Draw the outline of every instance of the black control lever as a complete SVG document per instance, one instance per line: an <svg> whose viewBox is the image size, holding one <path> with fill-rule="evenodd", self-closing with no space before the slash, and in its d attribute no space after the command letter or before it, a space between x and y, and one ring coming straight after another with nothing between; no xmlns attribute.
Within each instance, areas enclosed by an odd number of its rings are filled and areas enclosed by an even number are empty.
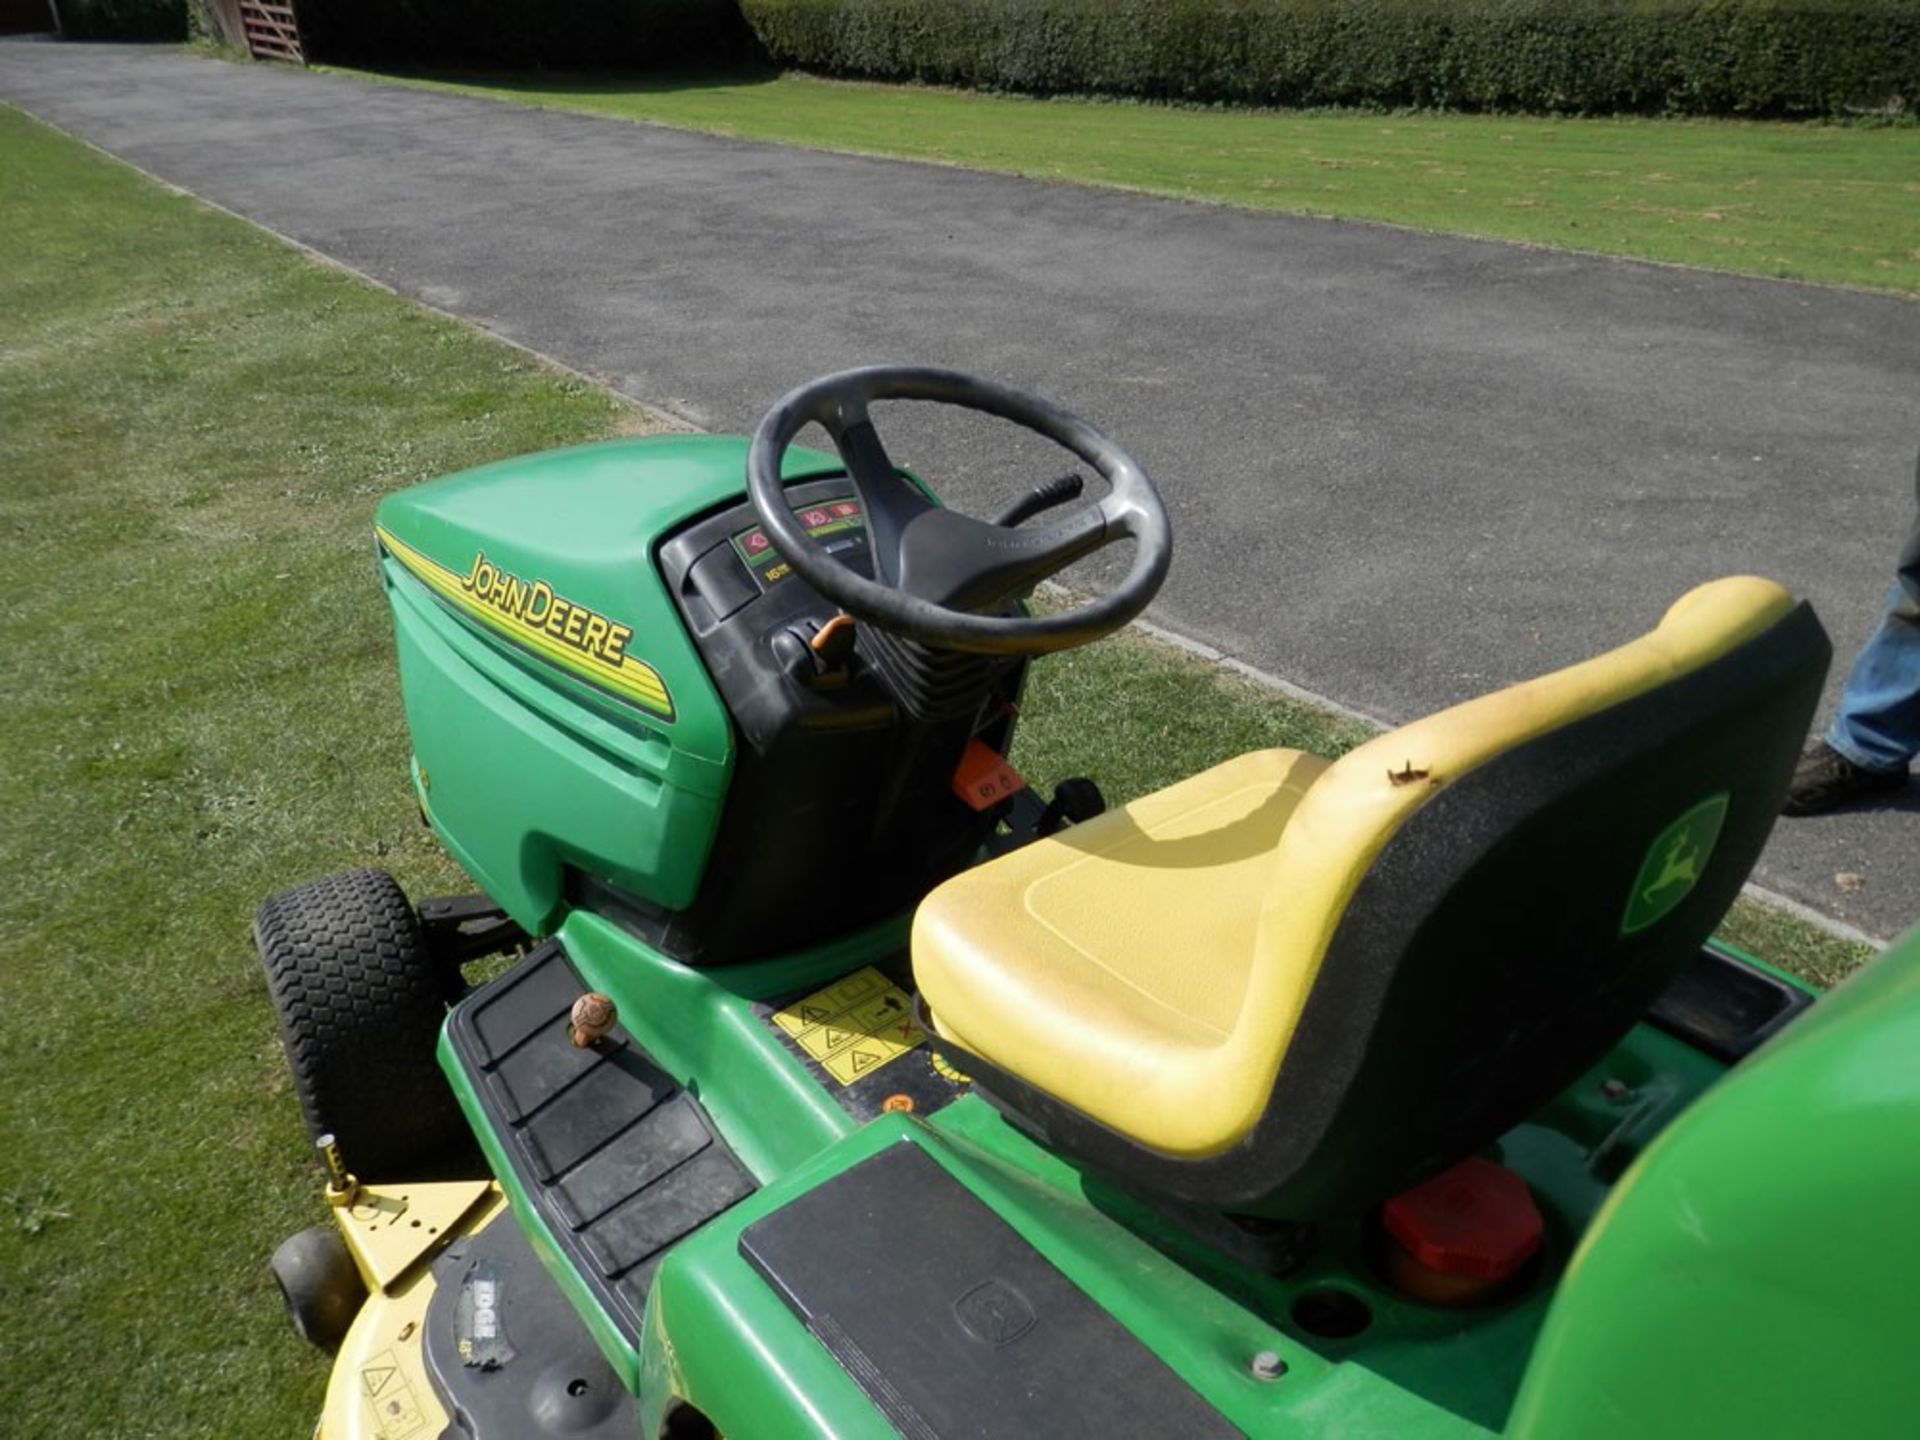
<svg viewBox="0 0 1920 1440"><path fill-rule="evenodd" d="M1037 485L1016 499L991 522L995 525L1008 528L1015 527L1039 513L1076 499L1083 493L1086 481L1077 473L1069 472Z"/></svg>
<svg viewBox="0 0 1920 1440"><path fill-rule="evenodd" d="M769 644L779 665L792 679L813 689L834 689L846 684L857 632L853 617L842 613L820 625L804 621L804 627L788 626L771 635Z"/></svg>

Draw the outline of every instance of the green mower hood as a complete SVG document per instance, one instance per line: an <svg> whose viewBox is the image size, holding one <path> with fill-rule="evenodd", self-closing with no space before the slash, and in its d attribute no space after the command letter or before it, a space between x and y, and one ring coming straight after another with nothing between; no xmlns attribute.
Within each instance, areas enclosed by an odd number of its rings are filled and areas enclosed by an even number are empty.
<svg viewBox="0 0 1920 1440"><path fill-rule="evenodd" d="M743 496L747 442L738 437L676 436L610 442L517 458L449 476L388 497L375 516L382 576L395 617L399 664L421 806L456 858L524 927L541 934L558 921L568 866L622 886L647 901L669 908L687 905L697 889L732 771L734 739L729 720L658 571L655 552L665 534ZM794 449L785 468L789 479L837 474L832 457Z"/></svg>

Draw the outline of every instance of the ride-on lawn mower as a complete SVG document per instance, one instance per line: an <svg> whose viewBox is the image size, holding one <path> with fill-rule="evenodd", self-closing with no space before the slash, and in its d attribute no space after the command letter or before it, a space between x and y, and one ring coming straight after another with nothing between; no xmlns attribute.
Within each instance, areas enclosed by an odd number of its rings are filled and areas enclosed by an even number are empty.
<svg viewBox="0 0 1920 1440"><path fill-rule="evenodd" d="M1145 472L1100 431L1033 396L945 371L876 368L825 377L780 400L752 437L625 440L490 465L387 498L376 521L422 814L485 895L412 905L376 871L323 880L266 901L255 928L300 1098L324 1157L332 1222L288 1240L273 1263L298 1328L337 1354L318 1433L332 1440L601 1436L853 1437L1902 1435L1920 1433L1914 1290L1920 1259L1920 948L1911 941L1828 998L1709 940L1767 838L1830 657L1812 610L1762 579L1722 579L1684 595L1650 633L1596 659L1430 716L1330 761L1286 749L1246 754L1112 811L1085 780L1037 797L1006 762L1028 660L1111 634L1148 605L1171 561L1169 518ZM888 399L960 405L1038 432L1101 477L1040 483L989 523L959 516L887 456L869 408ZM1097 599L1035 614L1024 602L1040 582L1116 540L1133 544L1125 576ZM817 421L838 455L793 445Z"/></svg>

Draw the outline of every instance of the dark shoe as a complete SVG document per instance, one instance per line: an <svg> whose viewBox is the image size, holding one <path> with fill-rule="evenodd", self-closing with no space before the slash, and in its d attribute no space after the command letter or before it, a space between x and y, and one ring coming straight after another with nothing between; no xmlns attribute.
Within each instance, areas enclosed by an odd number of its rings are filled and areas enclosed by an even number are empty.
<svg viewBox="0 0 1920 1440"><path fill-rule="evenodd" d="M1908 782L1909 772L1904 768L1888 771L1869 769L1856 764L1823 741L1814 744L1802 755L1794 772L1782 813L1793 817L1822 813L1867 796L1898 791Z"/></svg>

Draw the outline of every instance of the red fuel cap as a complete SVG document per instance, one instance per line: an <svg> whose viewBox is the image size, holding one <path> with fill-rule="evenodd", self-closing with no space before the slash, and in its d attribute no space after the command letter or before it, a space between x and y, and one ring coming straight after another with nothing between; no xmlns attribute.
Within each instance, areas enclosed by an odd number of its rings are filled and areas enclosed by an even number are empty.
<svg viewBox="0 0 1920 1440"><path fill-rule="evenodd" d="M1483 1158L1471 1157L1388 1201L1380 1214L1386 1230L1418 1265L1444 1276L1495 1285L1513 1275L1540 1247L1545 1225L1524 1181L1516 1173Z"/></svg>

